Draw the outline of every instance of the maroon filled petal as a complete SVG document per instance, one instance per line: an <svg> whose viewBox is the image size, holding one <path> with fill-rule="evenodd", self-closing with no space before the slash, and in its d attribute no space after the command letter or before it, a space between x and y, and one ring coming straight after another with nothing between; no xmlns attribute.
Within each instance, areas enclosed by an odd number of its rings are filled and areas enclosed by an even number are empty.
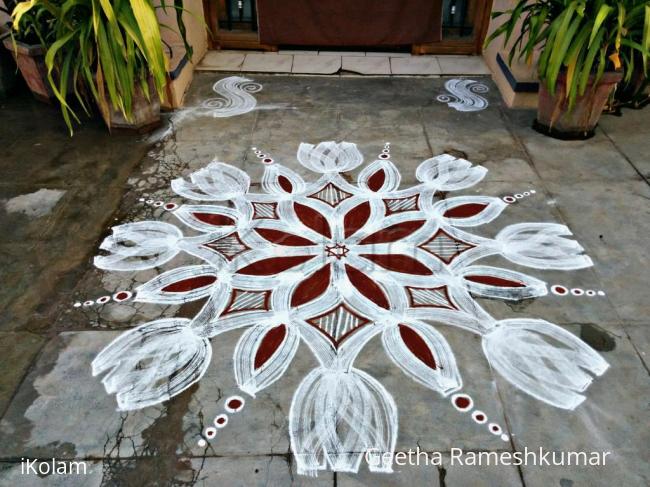
<svg viewBox="0 0 650 487"><path fill-rule="evenodd" d="M438 368L434 357L430 349L427 344L417 332L408 326L400 324L399 329L400 335L404 343L411 352L417 358L430 368L434 369Z"/></svg>
<svg viewBox="0 0 650 487"><path fill-rule="evenodd" d="M464 279L473 282L486 285L498 287L507 287L512 288L525 287L525 284L520 282L493 276L487 275L469 275L464 277Z"/></svg>
<svg viewBox="0 0 650 487"><path fill-rule="evenodd" d="M375 192L379 191L382 187L384 185L386 176L384 170L380 169L373 174L367 181L368 188Z"/></svg>
<svg viewBox="0 0 650 487"><path fill-rule="evenodd" d="M363 254L361 256L377 264L386 269L397 272L418 275L432 275L433 273L428 267L411 257L401 254L392 254L388 255L382 254Z"/></svg>
<svg viewBox="0 0 650 487"><path fill-rule="evenodd" d="M380 286L367 276L356 268L346 264L345 267L349 280L358 291L365 297L379 306L386 309L390 309L390 304L385 294Z"/></svg>
<svg viewBox="0 0 650 487"><path fill-rule="evenodd" d="M451 218L467 218L475 216L481 213L488 205L484 203L467 203L449 209L444 213L444 217Z"/></svg>
<svg viewBox="0 0 650 487"><path fill-rule="evenodd" d="M365 245L387 243L398 241L413 233L424 225L425 220L416 220L412 221L407 221L392 225L366 237L359 244Z"/></svg>
<svg viewBox="0 0 650 487"><path fill-rule="evenodd" d="M330 281L331 266L328 264L323 267L302 281L296 288L291 299L291 306L296 307L311 301L324 293L328 289Z"/></svg>
<svg viewBox="0 0 650 487"><path fill-rule="evenodd" d="M322 235L328 238L331 238L331 232L330 227L325 217L311 207L298 203L294 203L294 207L295 213L303 224Z"/></svg>
<svg viewBox="0 0 650 487"><path fill-rule="evenodd" d="M265 239L275 244L287 246L306 246L315 245L314 242L302 237L278 230L274 229L260 228L256 228L255 232Z"/></svg>
<svg viewBox="0 0 650 487"><path fill-rule="evenodd" d="M274 275L289 269L305 262L315 257L307 255L308 256L297 256L275 257L264 259L253 263L237 271L238 274L253 275L263 276Z"/></svg>
<svg viewBox="0 0 650 487"><path fill-rule="evenodd" d="M280 186L285 192L290 193L292 192L293 188L293 186L290 180L286 177L282 175L281 174L278 178L278 182Z"/></svg>
<svg viewBox="0 0 650 487"><path fill-rule="evenodd" d="M285 325L279 325L269 330L262 340L259 346L254 359L254 368L257 369L264 365L276 352L283 342L286 335L286 329Z"/></svg>
<svg viewBox="0 0 650 487"><path fill-rule="evenodd" d="M215 213L206 213L196 212L191 214L193 217L202 222L210 225L219 226L224 226L235 225L235 221L231 217Z"/></svg>
<svg viewBox="0 0 650 487"><path fill-rule="evenodd" d="M350 210L344 217L344 232L345 238L350 237L366 224L371 214L371 206L367 201Z"/></svg>
<svg viewBox="0 0 650 487"><path fill-rule="evenodd" d="M161 289L161 291L171 293L177 293L188 292L193 290L202 288L214 283L217 279L217 277L213 275L202 275L181 280L168 285Z"/></svg>

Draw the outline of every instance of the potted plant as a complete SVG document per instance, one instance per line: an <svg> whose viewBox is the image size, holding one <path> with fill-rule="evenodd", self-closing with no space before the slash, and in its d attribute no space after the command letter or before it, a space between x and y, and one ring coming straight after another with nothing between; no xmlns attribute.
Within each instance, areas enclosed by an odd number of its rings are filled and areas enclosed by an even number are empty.
<svg viewBox="0 0 650 487"><path fill-rule="evenodd" d="M36 7L25 16L25 28L19 33L10 31L1 36L4 47L12 53L17 66L23 78L34 96L42 101L49 102L55 97L47 79L47 69L45 65L45 50L44 45L46 41L44 37L49 37L51 31L50 27L54 20L47 10L41 7ZM10 15L17 3L13 0L5 0L6 13Z"/></svg>
<svg viewBox="0 0 650 487"><path fill-rule="evenodd" d="M538 113L534 126L540 132L563 139L587 138L591 136L610 95L620 80L632 75L635 56L639 56L646 76L650 57L650 3L646 0L536 0L517 0L512 10L492 13L493 18L505 16L507 21L495 30L486 43L504 34L504 45L508 44L514 33L518 33L510 47L509 62L517 56L531 62L535 53L539 51L538 71L540 82Z"/></svg>
<svg viewBox="0 0 650 487"><path fill-rule="evenodd" d="M14 29L19 33L25 28L32 28L45 39L45 62L49 85L61 107L63 117L71 132L73 121L79 121L75 104L88 113L90 99L95 101L108 127L144 131L158 125L160 118L160 100L164 99L167 80L167 60L164 54L159 25L152 0L29 0L17 4L12 13ZM54 20L45 31L28 15L36 9L45 9ZM191 48L187 43L182 18L183 0L175 0L179 30L190 56Z"/></svg>
<svg viewBox="0 0 650 487"><path fill-rule="evenodd" d="M633 60L634 65L626 77L610 98L606 111L613 114L620 115L622 108L627 108L638 109L642 108L650 103L650 81L646 75L640 54L637 52Z"/></svg>

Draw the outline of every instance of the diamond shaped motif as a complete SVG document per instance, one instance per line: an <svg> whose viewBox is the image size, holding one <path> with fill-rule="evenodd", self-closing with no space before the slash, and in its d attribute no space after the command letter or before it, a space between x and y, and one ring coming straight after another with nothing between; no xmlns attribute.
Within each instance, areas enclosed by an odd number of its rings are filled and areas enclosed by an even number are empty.
<svg viewBox="0 0 650 487"><path fill-rule="evenodd" d="M406 290L408 294L410 307L426 307L450 309L457 309L449 297L447 286L443 286L432 288L428 288L408 287L407 285Z"/></svg>
<svg viewBox="0 0 650 487"><path fill-rule="evenodd" d="M475 247L474 245L455 238L440 228L433 237L426 242L420 245L419 247L435 256L447 264L449 264L457 257L464 252Z"/></svg>
<svg viewBox="0 0 650 487"><path fill-rule="evenodd" d="M386 214L387 216L392 214L419 210L418 199L419 201L419 195L415 195L413 196L404 198L386 199L383 200L384 204L386 208Z"/></svg>
<svg viewBox="0 0 650 487"><path fill-rule="evenodd" d="M251 249L247 245L243 243L237 233L230 234L205 244L203 246L208 248L221 255L228 260L232 261L236 256Z"/></svg>
<svg viewBox="0 0 650 487"><path fill-rule="evenodd" d="M253 208L253 213L252 220L269 219L278 219L277 210L277 203L266 203L252 202Z"/></svg>
<svg viewBox="0 0 650 487"><path fill-rule="evenodd" d="M268 310L271 291L252 291L237 289L233 289L229 302L222 314L222 316L233 313L238 312L261 310Z"/></svg>
<svg viewBox="0 0 650 487"><path fill-rule="evenodd" d="M317 199L324 202L333 207L337 206L343 201L353 195L342 190L330 182L319 191L309 196L310 198Z"/></svg>
<svg viewBox="0 0 650 487"><path fill-rule="evenodd" d="M362 327L372 322L368 319L358 314L344 303L342 303L323 314L309 319L306 321L316 328L328 338L329 338L336 348L348 337L357 330Z"/></svg>

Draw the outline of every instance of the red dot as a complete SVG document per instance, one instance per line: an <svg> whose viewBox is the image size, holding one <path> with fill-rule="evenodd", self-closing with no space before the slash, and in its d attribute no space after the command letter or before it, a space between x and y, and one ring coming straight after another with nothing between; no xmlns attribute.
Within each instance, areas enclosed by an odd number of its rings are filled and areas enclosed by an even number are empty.
<svg viewBox="0 0 650 487"><path fill-rule="evenodd" d="M467 409L471 404L471 402L469 398L465 396L460 396L455 399L455 405L460 409Z"/></svg>
<svg viewBox="0 0 650 487"><path fill-rule="evenodd" d="M476 415L476 420L481 421L483 421L485 418L485 416L480 414L478 415Z"/></svg>
<svg viewBox="0 0 650 487"><path fill-rule="evenodd" d="M492 431L496 432L499 431L499 427L497 426L493 426L492 429Z"/></svg>
<svg viewBox="0 0 650 487"><path fill-rule="evenodd" d="M221 417L217 419L217 423L220 424L224 424L226 420L224 419L226 418Z"/></svg>
<svg viewBox="0 0 650 487"><path fill-rule="evenodd" d="M128 298L129 296L130 295L126 292L122 291L123 292L120 292L114 297L118 300L124 300Z"/></svg>
<svg viewBox="0 0 650 487"><path fill-rule="evenodd" d="M231 399L227 404L228 407L235 410L241 407L242 406L242 402L240 400L236 399Z"/></svg>

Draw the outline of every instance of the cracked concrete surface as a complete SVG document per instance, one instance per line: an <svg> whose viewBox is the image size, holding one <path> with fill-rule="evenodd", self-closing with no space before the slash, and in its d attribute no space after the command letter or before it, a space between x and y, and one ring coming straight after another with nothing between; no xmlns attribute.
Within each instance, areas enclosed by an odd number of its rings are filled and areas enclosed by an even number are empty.
<svg viewBox="0 0 650 487"><path fill-rule="evenodd" d="M0 485L306 485L561 486L604 485L647 486L650 482L650 407L648 291L650 280L647 238L650 233L650 122L650 111L628 111L620 118L605 116L595 138L584 142L561 142L541 136L530 129L534 112L509 110L501 105L496 89L488 80L490 107L479 113L459 113L436 101L445 79L431 78L343 78L251 75L265 87L256 96L261 106L292 106L293 110L258 110L233 118L193 118L175 127L168 139L150 143L138 137L108 135L98 122L89 122L70 140L56 110L21 97L2 105L2 168L0 222L0 271L4 285L0 294ZM520 201L479 233L490 237L506 225L524 221L553 221L567 224L595 262L595 267L574 272L526 271L547 282L607 291L602 298L548 296L516 303L480 299L481 304L497 318L537 317L551 321L582 337L612 365L589 389L586 402L573 412L557 410L518 391L490 369L481 352L480 340L456 330L443 330L458 360L466 389L489 415L506 426L513 440L505 444L474 425L437 395L407 379L388 361L378 341L371 342L357 363L380 381L395 398L401 416L397 450L415 448L443 454L442 466L398 467L393 475L371 474L364 465L358 474L323 472L316 478L298 476L290 453L287 416L293 391L316 362L303 344L284 377L252 399L204 449L197 445L198 434L222 409L225 398L236 392L231 354L241 332L231 331L212 340L213 361L202 380L169 402L139 411L117 413L115 400L90 373L90 361L120 331L160 317L194 316L197 304L164 307L131 302L75 308L71 304L136 287L160 272L106 273L93 268L90 259L113 223L153 219L172 222L172 215L139 199L182 202L170 189L170 181L200 168L215 158L246 170L257 185L263 170L249 149L256 146L303 175L294 155L300 141L345 140L357 143L365 157L375 156L387 140L406 187L413 182L415 169L422 160L447 151L489 168L488 177L478 185L458 194L506 195L533 188L537 195ZM478 451L522 451L525 447L555 450L612 450L612 459L605 467L473 467L450 464L450 448ZM27 477L20 475L20 457L87 460L90 473L84 477ZM194 105L213 95L211 88L220 74L197 74L187 102ZM10 201L27 202L23 211L7 211ZM180 256L162 270L187 262Z"/></svg>

